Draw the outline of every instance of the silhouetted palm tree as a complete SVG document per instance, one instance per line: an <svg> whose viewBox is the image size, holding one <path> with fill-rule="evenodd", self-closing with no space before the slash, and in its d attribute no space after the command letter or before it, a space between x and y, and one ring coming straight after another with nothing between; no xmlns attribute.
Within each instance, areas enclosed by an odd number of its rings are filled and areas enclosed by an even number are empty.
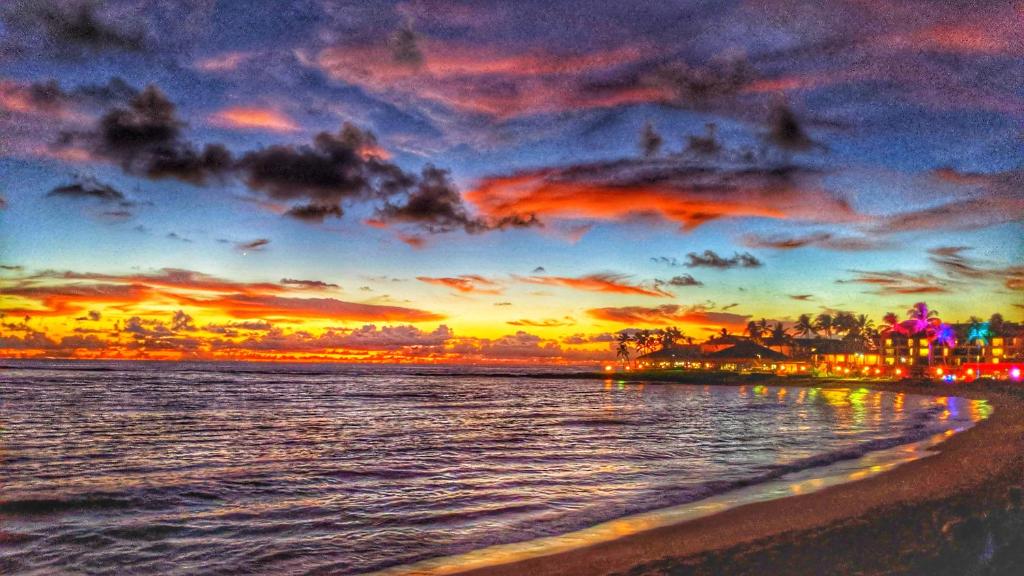
<svg viewBox="0 0 1024 576"><path fill-rule="evenodd" d="M769 341L772 345L781 346L785 345L791 342L792 338L781 322L776 322L771 327L769 331Z"/></svg>
<svg viewBox="0 0 1024 576"><path fill-rule="evenodd" d="M992 314L988 322L988 328L992 335L997 336L1002 336L1005 329L1005 321L1002 314L997 312Z"/></svg>
<svg viewBox="0 0 1024 576"><path fill-rule="evenodd" d="M873 337L874 333L874 322L866 314L860 314L852 318L852 323L847 333L847 339L865 344L869 342Z"/></svg>
<svg viewBox="0 0 1024 576"><path fill-rule="evenodd" d="M815 329L824 333L826 338L831 338L834 325L833 317L827 313L821 313L815 318L814 327Z"/></svg>
<svg viewBox="0 0 1024 576"><path fill-rule="evenodd" d="M899 318L894 312L888 312L883 315L882 323L886 325L886 328L890 331L898 331Z"/></svg>
<svg viewBox="0 0 1024 576"><path fill-rule="evenodd" d="M662 349L666 349L673 348L679 340L681 340L684 336L681 330L675 326L671 326L661 330L661 343Z"/></svg>
<svg viewBox="0 0 1024 576"><path fill-rule="evenodd" d="M624 331L618 333L616 337L617 345L617 359L621 361L625 364L628 364L630 360L630 352L629 345L633 340L631 335Z"/></svg>
<svg viewBox="0 0 1024 576"><path fill-rule="evenodd" d="M818 336L815 330L813 321L811 315L807 314L801 314L793 327L796 334L806 337L810 335Z"/></svg>
<svg viewBox="0 0 1024 576"><path fill-rule="evenodd" d="M745 330L745 332L750 338L750 339L756 342L759 342L761 338L761 331L759 325L757 321L752 320L747 323Z"/></svg>
<svg viewBox="0 0 1024 576"><path fill-rule="evenodd" d="M643 329L635 333L633 339L640 354L645 354L650 351L653 341L651 330Z"/></svg>
<svg viewBox="0 0 1024 576"><path fill-rule="evenodd" d="M833 318L833 327L837 334L842 333L848 337L855 328L856 322L854 315L852 313L844 311L839 311Z"/></svg>

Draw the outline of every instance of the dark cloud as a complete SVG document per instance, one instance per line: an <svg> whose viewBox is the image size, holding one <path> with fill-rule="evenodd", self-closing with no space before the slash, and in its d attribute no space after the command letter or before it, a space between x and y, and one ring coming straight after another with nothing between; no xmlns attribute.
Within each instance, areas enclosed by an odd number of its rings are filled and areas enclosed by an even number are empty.
<svg viewBox="0 0 1024 576"><path fill-rule="evenodd" d="M689 154L700 157L711 157L719 155L723 151L723 147L717 137L717 125L709 122L706 126L706 132L704 136L692 135L686 136L686 145L683 151Z"/></svg>
<svg viewBox="0 0 1024 576"><path fill-rule="evenodd" d="M754 69L745 58L718 58L702 66L695 66L680 62L660 66L652 72L641 74L638 78L640 85L653 85L670 89L673 98L667 103L682 107L706 110L721 108L728 101L739 95L743 89L751 84L758 77Z"/></svg>
<svg viewBox="0 0 1024 576"><path fill-rule="evenodd" d="M262 251L271 241L265 238L261 238L250 241L236 243L236 249L243 252L254 251Z"/></svg>
<svg viewBox="0 0 1024 576"><path fill-rule="evenodd" d="M138 52L147 50L148 42L145 30L136 24L137 20L122 17L118 19L104 12L102 4L89 0L74 0L62 2L51 0L29 0L12 3L2 11L2 17L7 26L22 36L33 39L42 39L47 47L57 55L65 57L77 57L109 51Z"/></svg>
<svg viewBox="0 0 1024 576"><path fill-rule="evenodd" d="M118 202L125 201L125 196L123 193L109 185L103 184L93 180L86 180L76 183L56 187L46 194L50 197L89 198L98 199L105 202Z"/></svg>
<svg viewBox="0 0 1024 576"><path fill-rule="evenodd" d="M546 269L542 266L538 266L533 269L531 273L536 274L542 274L546 273Z"/></svg>
<svg viewBox="0 0 1024 576"><path fill-rule="evenodd" d="M0 270L20 272L20 271L24 270L24 267L20 265L12 265L0 264Z"/></svg>
<svg viewBox="0 0 1024 576"><path fill-rule="evenodd" d="M343 201L381 199L390 197L407 189L415 184L415 177L405 172L395 165L374 155L364 156L361 152L367 145L376 145L373 135L346 123L337 134L322 132L315 136L312 145L277 145L246 153L238 163L246 183L252 188L266 193L270 198L280 201L302 201L306 204L322 207L340 207Z"/></svg>
<svg viewBox="0 0 1024 576"><path fill-rule="evenodd" d="M169 239L175 240L186 243L192 243L192 240L186 237L184 237L172 231L165 236Z"/></svg>
<svg viewBox="0 0 1024 576"><path fill-rule="evenodd" d="M31 83L27 89L28 98L34 105L44 110L57 109L76 105L99 106L106 106L117 103L127 103L139 94L138 90L119 77L113 77L105 84L84 84L69 90L64 90L56 79Z"/></svg>
<svg viewBox="0 0 1024 576"><path fill-rule="evenodd" d="M743 244L752 248L765 248L779 250L790 250L810 246L841 251L859 251L879 249L889 245L886 240L873 237L861 236L842 236L827 232L817 232L801 236L762 236L754 234L748 234L743 237Z"/></svg>
<svg viewBox="0 0 1024 576"><path fill-rule="evenodd" d="M176 332L183 331L195 331L196 329L193 318L182 310L178 310L173 314L171 322L171 330Z"/></svg>
<svg viewBox="0 0 1024 576"><path fill-rule="evenodd" d="M735 253L732 257L726 258L719 255L715 252L711 250L706 250L701 254L693 252L687 254L687 258L686 267L707 267L720 269L743 268L753 268L763 266L762 262L750 253Z"/></svg>
<svg viewBox="0 0 1024 576"><path fill-rule="evenodd" d="M344 212L340 205L308 204L296 205L288 209L284 215L308 222L322 223L326 217L342 218Z"/></svg>
<svg viewBox="0 0 1024 576"><path fill-rule="evenodd" d="M812 299L814 295L808 294L800 294L798 295L789 295L790 298L794 300L803 301L808 301Z"/></svg>
<svg viewBox="0 0 1024 576"><path fill-rule="evenodd" d="M651 257L650 261L657 264L663 264L667 265L671 267L680 267L684 265L677 259L673 257L660 256L658 257Z"/></svg>
<svg viewBox="0 0 1024 576"><path fill-rule="evenodd" d="M133 316L126 320L120 331L134 335L137 338L160 338L173 336L174 332L161 321L154 319L145 319L139 316Z"/></svg>
<svg viewBox="0 0 1024 576"><path fill-rule="evenodd" d="M150 86L122 106L115 106L103 114L94 130L63 135L57 146L84 145L98 156L118 163L125 172L154 179L173 178L201 186L213 178L238 177L253 191L263 194L273 203L284 202L291 203L283 214L308 222L321 222L328 217L342 217L344 202L369 202L377 205L375 225L407 224L435 234L461 229L469 233L540 225L535 216L513 213L487 219L471 215L462 197L445 170L429 165L418 175L407 172L378 153L379 147L375 135L346 122L337 133L320 132L309 145L275 145L245 153L236 159L223 144L213 143L200 147L182 136L186 123L178 118L175 105L155 86ZM404 234L406 241L414 245L422 245L424 240L416 235Z"/></svg>
<svg viewBox="0 0 1024 576"><path fill-rule="evenodd" d="M418 45L418 38L410 23L406 23L393 34L390 39L390 46L393 59L397 63L415 68L422 66L424 60L424 56Z"/></svg>
<svg viewBox="0 0 1024 576"><path fill-rule="evenodd" d="M700 286L704 284L697 280L690 274L683 274L675 276L668 280L656 280L656 285L665 285L675 287L679 287Z"/></svg>
<svg viewBox="0 0 1024 576"><path fill-rule="evenodd" d="M647 122L642 129L640 136L640 148L643 155L647 157L656 156L660 151L664 141L660 134L656 131L652 123Z"/></svg>
<svg viewBox="0 0 1024 576"><path fill-rule="evenodd" d="M196 184L202 184L212 177L221 177L232 169L232 157L226 147L220 144L209 144L201 149L183 139L182 133L185 123L177 117L175 105L157 88L151 85L131 99L127 106L115 106L102 116L93 132L65 134L58 146L82 143L97 155L118 163L126 172L154 179L173 178Z"/></svg>
<svg viewBox="0 0 1024 576"><path fill-rule="evenodd" d="M406 223L413 224L435 233L460 229L472 234L497 229L530 227L540 225L536 217L513 214L490 220L471 216L460 194L451 182L447 171L428 165L423 170L421 176L416 184L407 195L396 203L388 202L376 212L376 216L379 221L387 223Z"/></svg>
<svg viewBox="0 0 1024 576"><path fill-rule="evenodd" d="M778 148L788 151L805 151L820 145L811 139L807 134L795 113L788 105L780 104L775 107L770 118L769 132L766 136L767 141Z"/></svg>
<svg viewBox="0 0 1024 576"><path fill-rule="evenodd" d="M341 287L337 284L324 282L317 280L307 280L287 278L281 278L280 283L287 286L292 286L300 288L316 289L339 288Z"/></svg>

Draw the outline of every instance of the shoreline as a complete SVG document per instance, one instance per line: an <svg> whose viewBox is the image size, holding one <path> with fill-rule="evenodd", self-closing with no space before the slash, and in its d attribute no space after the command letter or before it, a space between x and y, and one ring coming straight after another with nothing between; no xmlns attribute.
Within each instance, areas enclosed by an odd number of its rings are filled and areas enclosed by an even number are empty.
<svg viewBox="0 0 1024 576"><path fill-rule="evenodd" d="M703 384L733 386L755 384L803 387L842 388L859 385L872 390L961 397L988 401L995 410L989 417L929 449L934 454L905 463L871 477L824 488L819 491L737 506L723 511L560 552L450 573L479 576L622 574L632 576L663 574L804 574L824 571L844 573L885 574L900 573L961 574L971 571L993 575L1024 567L1024 409L1024 387L998 383L947 385L925 381L842 380L782 377L767 375L736 375ZM701 374L660 372L615 374L617 381L652 383L696 383ZM608 379L608 374L590 373L575 376Z"/></svg>

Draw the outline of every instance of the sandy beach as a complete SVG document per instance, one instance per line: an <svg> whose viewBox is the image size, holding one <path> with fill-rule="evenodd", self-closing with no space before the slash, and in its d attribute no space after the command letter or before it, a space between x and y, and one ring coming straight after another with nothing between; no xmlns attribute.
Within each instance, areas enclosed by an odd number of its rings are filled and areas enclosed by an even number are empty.
<svg viewBox="0 0 1024 576"><path fill-rule="evenodd" d="M561 553L468 572L475 575L570 575L827 574L1018 574L1024 562L1024 388L994 383L948 386L928 383L838 382L779 380L771 384L834 387L864 386L877 390L892 390L915 394L950 395L986 400L996 409L990 418L938 445L934 456L911 462L881 475L807 494L739 507L716 515ZM690 376L662 373L632 377L644 381L692 380Z"/></svg>

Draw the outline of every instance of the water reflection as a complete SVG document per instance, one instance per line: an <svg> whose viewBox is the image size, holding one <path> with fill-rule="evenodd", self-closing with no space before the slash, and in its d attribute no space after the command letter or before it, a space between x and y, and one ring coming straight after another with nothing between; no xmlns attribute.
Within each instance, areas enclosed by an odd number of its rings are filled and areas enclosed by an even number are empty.
<svg viewBox="0 0 1024 576"><path fill-rule="evenodd" d="M530 541L522 547L536 549L535 540L607 522L623 516L700 500L695 510L717 510L734 502L722 492L741 484L776 482L791 471L814 470L837 458L914 439L930 431L965 425L992 412L987 403L947 399L948 423L938 422L937 398L856 390L765 386L738 387L634 384L619 380L548 380L429 374L422 368L379 367L370 375L363 368L330 366L114 365L102 370L10 370L0 375L2 402L0 520L5 536L4 562L16 572L58 573L73 565L92 574L146 573L249 572L350 574L468 552L488 545ZM765 494L784 495L828 485L814 473L775 484ZM658 516L609 524L608 533L619 534L665 519ZM845 469L838 477L864 473L861 468Z"/></svg>

